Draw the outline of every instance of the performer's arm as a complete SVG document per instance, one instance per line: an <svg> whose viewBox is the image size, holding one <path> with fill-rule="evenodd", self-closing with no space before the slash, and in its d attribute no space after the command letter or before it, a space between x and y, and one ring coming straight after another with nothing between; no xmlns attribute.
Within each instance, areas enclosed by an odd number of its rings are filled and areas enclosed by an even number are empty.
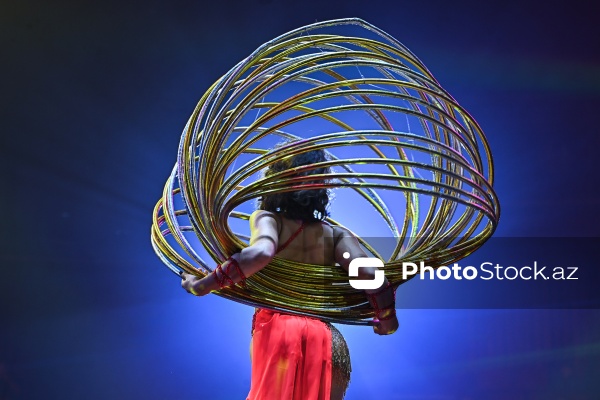
<svg viewBox="0 0 600 400"><path fill-rule="evenodd" d="M200 296L207 294L222 287L241 282L266 266L275 255L278 244L278 229L276 217L270 212L260 210L253 213L250 218L251 234L250 245L239 252L234 254L217 269L212 273L203 278L199 278L193 275L184 273L182 285L188 292Z"/></svg>
<svg viewBox="0 0 600 400"><path fill-rule="evenodd" d="M381 335L392 334L398 329L399 324L395 314L395 298L394 289L384 275L384 282L380 289L369 290L365 290L369 302L376 312L374 332ZM339 264L347 271L349 270L349 264L353 259L361 257L367 257L358 240L350 231L344 229L336 228L334 233L335 247L335 260ZM370 280L374 279L377 268L373 267L364 267L358 269L359 279Z"/></svg>

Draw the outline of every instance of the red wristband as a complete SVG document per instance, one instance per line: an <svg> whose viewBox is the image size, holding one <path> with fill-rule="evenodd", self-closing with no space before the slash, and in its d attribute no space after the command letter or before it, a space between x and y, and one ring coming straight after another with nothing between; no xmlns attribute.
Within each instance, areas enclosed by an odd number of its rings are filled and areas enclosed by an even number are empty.
<svg viewBox="0 0 600 400"><path fill-rule="evenodd" d="M235 281L231 278L230 273L231 266L233 263L233 267L236 268L241 279L240 284L244 287L246 286L245 282L246 278L241 269L237 260L230 256L226 261L227 264L225 268L222 267L223 264L218 265L213 272L214 274L220 289L235 285Z"/></svg>

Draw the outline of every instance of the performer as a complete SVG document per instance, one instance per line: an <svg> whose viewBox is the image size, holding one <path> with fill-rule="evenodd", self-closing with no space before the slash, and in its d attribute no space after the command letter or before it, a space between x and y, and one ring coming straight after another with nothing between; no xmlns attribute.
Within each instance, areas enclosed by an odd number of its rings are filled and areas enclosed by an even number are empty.
<svg viewBox="0 0 600 400"><path fill-rule="evenodd" d="M250 217L251 234L250 245L232 256L210 274L203 278L183 273L182 288L195 295L202 296L226 286L244 282L246 278L266 267L274 256L299 262L339 268L336 263L347 271L352 259L366 256L357 239L346 229L329 225L323 221L328 214L326 208L329 202L328 191L324 189L311 189L262 196L260 206ZM251 386L247 400L338 400L343 398L350 378L350 361L347 346L341 334L334 326L317 319L263 309L256 309L252 325L253 339L251 344L252 370ZM375 333L382 335L391 334L397 330L398 322L395 312L394 290L386 279L381 289L366 291L367 297L376 314L373 327ZM266 176L283 170L327 160L324 150L315 150L278 161L269 167ZM375 268L359 268L359 279L374 279ZM325 168L317 168L302 174L310 175L330 172Z"/></svg>

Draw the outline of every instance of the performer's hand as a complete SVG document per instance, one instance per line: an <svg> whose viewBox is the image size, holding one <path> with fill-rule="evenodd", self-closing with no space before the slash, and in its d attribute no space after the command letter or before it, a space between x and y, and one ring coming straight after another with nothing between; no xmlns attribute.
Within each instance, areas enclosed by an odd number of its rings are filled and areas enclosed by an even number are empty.
<svg viewBox="0 0 600 400"><path fill-rule="evenodd" d="M209 292L204 284L203 285L202 279L194 275L183 272L181 275L182 277L182 281L181 285L187 292L197 296L202 296L208 294Z"/></svg>
<svg viewBox="0 0 600 400"><path fill-rule="evenodd" d="M381 335L387 335L392 334L399 328L399 324L398 320L396 316L392 317L394 318L379 321L381 320L374 319L373 321L375 324L373 327L375 333Z"/></svg>

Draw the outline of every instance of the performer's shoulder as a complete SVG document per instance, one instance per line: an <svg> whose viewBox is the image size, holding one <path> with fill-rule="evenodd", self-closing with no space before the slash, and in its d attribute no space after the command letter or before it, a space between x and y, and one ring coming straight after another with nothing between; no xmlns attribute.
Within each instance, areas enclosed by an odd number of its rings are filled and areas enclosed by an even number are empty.
<svg viewBox="0 0 600 400"><path fill-rule="evenodd" d="M343 238L344 237L355 237L355 235L347 228L343 226L337 225L329 225L332 227L333 233L334 238L339 239Z"/></svg>

